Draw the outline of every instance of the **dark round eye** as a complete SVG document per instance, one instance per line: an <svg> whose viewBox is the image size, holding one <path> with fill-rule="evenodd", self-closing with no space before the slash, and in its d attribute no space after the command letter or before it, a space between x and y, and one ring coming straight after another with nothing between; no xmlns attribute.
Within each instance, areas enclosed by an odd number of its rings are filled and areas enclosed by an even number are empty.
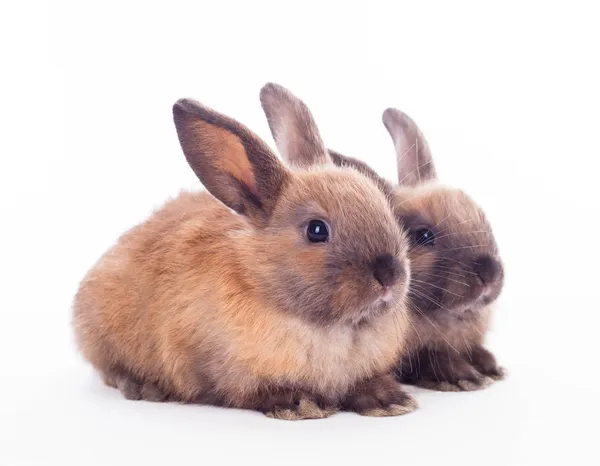
<svg viewBox="0 0 600 466"><path fill-rule="evenodd" d="M422 228L414 232L414 240L415 244L420 245L429 245L433 246L435 243L435 236L434 232L426 228Z"/></svg>
<svg viewBox="0 0 600 466"><path fill-rule="evenodd" d="M327 241L329 237L329 233L327 225L323 221L319 220L311 220L308 225L307 230L307 237L309 241L314 243L323 242Z"/></svg>

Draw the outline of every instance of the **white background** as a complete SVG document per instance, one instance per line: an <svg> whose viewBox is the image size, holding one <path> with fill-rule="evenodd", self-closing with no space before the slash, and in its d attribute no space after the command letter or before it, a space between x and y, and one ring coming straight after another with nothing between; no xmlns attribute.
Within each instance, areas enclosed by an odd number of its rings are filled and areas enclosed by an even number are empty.
<svg viewBox="0 0 600 466"><path fill-rule="evenodd" d="M2 3L0 11L0 205L1 275L0 320L0 464L220 464L234 458L246 463L281 464L538 464L567 461L571 464L598 464L599 373L597 336L599 323L598 182L600 84L599 17L593 2L443 2L241 2L189 2L71 1ZM171 105L178 97L191 96L243 122L273 144L258 101L258 91L267 80L282 83L310 105L328 146L365 160L392 180L396 177L393 147L380 119L385 107L398 106L414 118L430 141L441 179L468 191L488 211L505 260L507 280L488 344L511 373L508 379L482 392L461 394L415 391L422 409L404 417L381 419L342 413L327 420L292 423L270 420L257 413L202 407L125 401L115 390L108 389L73 350L69 308L80 277L118 236L183 187L200 187L180 152L171 118Z"/></svg>

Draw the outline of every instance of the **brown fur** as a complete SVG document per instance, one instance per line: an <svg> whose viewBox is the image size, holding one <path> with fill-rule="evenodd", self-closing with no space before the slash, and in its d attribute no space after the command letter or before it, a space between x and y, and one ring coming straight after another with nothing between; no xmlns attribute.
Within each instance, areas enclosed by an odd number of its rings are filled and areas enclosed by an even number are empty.
<svg viewBox="0 0 600 466"><path fill-rule="evenodd" d="M318 143L312 148L326 163L309 171L293 173L285 168L258 137L235 121L188 99L175 104L174 116L179 138L188 162L211 193L183 193L153 214L148 220L125 233L85 276L74 301L74 326L78 345L85 358L102 374L107 385L118 387L127 398L195 402L260 410L275 418L292 419L327 417L340 405L353 409L345 394L371 389L364 381L389 371L403 349L408 322L405 301L409 271L407 256L408 244L385 198L373 183L353 170L334 168ZM375 278L373 268L377 258L388 253L406 273L384 288ZM328 243L309 243L305 235L306 224L313 218L325 219L331 229ZM311 137L319 134L311 119ZM414 407L414 401L406 395L403 402ZM290 139L300 140L301 132Z"/></svg>
<svg viewBox="0 0 600 466"><path fill-rule="evenodd" d="M362 415L375 417L392 416L408 413L416 409L417 405L413 399L403 391L392 374L388 373L379 376L370 378L363 381L351 390L351 391L344 401L343 407L349 410L355 411Z"/></svg>
<svg viewBox="0 0 600 466"><path fill-rule="evenodd" d="M394 142L398 159L399 183L393 203L395 213L411 235L424 227L435 233L435 244L413 244L410 255L414 275L409 294L413 329L406 353L400 365L398 373L401 380L430 388L446 390L470 390L488 387L492 380L503 378L504 370L498 367L493 356L483 346L491 315L491 306L501 292L504 277L502 265L491 228L482 210L462 191L437 184L436 172L429 146L418 127L406 114L394 109L384 111L383 120ZM479 363L483 357L487 364Z"/></svg>
<svg viewBox="0 0 600 466"><path fill-rule="evenodd" d="M491 315L491 307L503 286L503 270L491 228L483 212L463 191L438 185L435 167L428 144L418 127L406 114L394 109L384 111L383 121L393 139L397 155L399 184L391 196L393 208L401 225L408 231L409 237L415 238L419 230L426 228L434 232L436 239L435 244L417 244L414 240L409 253L412 271L409 298L411 313L411 329L407 342L407 348L397 369L399 380L438 390L470 390L487 387L493 380L503 379L505 371L497 365L494 357L483 346ZM389 183L362 162L331 151L333 162L341 166L350 166L374 180L387 196ZM480 277L488 281L484 286Z"/></svg>
<svg viewBox="0 0 600 466"><path fill-rule="evenodd" d="M394 194L394 186L388 181L380 176L370 167L365 162L348 156L345 156L333 150L327 150L330 156L335 165L343 167L352 167L375 182L384 194L391 199Z"/></svg>

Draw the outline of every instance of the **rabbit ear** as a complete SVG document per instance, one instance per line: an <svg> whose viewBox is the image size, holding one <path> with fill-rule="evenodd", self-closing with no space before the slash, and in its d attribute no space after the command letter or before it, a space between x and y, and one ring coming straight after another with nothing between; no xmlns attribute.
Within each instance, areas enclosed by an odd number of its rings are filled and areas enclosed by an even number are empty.
<svg viewBox="0 0 600 466"><path fill-rule="evenodd" d="M260 94L261 105L266 115L271 132L279 152L285 161L292 165L305 168L314 165L329 163L330 159L310 110L304 103L283 87L273 83L268 83L261 89Z"/></svg>
<svg viewBox="0 0 600 466"><path fill-rule="evenodd" d="M403 185L414 186L437 178L436 171L428 144L418 127L410 117L399 110L392 108L388 108L383 114L383 122L392 138L396 149L399 184Z"/></svg>
<svg viewBox="0 0 600 466"><path fill-rule="evenodd" d="M262 140L248 129L234 120L218 113L190 99L183 99L176 102L173 108L173 117L182 149L190 166L209 192L230 208L259 222L266 222L284 185L290 179L290 173Z"/></svg>
<svg viewBox="0 0 600 466"><path fill-rule="evenodd" d="M351 167L369 178L375 183L384 194L389 195L393 194L393 187L390 182L380 176L370 167L364 162L355 158L343 155L330 149L329 148L328 152L334 164L341 167Z"/></svg>

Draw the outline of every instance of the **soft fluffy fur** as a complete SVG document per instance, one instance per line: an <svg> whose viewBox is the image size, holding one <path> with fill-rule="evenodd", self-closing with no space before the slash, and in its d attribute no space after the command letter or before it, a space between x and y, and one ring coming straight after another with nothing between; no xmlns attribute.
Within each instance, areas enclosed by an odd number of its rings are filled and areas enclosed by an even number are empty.
<svg viewBox="0 0 600 466"><path fill-rule="evenodd" d="M397 415L413 410L417 405L388 374L403 349L408 323L405 299L410 272L407 258L408 244L385 197L367 177L332 165L309 111L291 94L277 85L266 85L261 94L265 103L274 95L285 98L286 135L290 152L296 151L301 140L304 158L311 154L322 163L308 171L291 172L283 166L260 139L244 126L195 102L183 99L174 105L174 117L179 139L188 162L210 193L183 193L120 238L83 279L74 304L74 327L80 351L102 375L108 385L118 387L127 398L195 402L259 410L279 419L324 418L340 408L371 415ZM326 220L331 230L328 243L309 243L305 234L307 222L315 218ZM373 277L376 262L383 255L391 259L387 266L394 279L385 288Z"/></svg>
<svg viewBox="0 0 600 466"><path fill-rule="evenodd" d="M493 303L500 293L503 283L503 269L491 228L482 210L462 191L440 185L437 181L436 171L428 144L418 127L407 115L394 108L384 111L383 121L393 139L397 156L399 185L395 188L363 162L329 150L334 163L340 166L351 167L371 178L391 200L396 216L413 241L409 254L412 274L409 296L412 323L406 350L397 368L398 380L428 388L450 391L480 389L504 377L504 370L498 366L493 355L483 347L484 337L488 328ZM420 244L416 241L418 232L424 228L435 232L435 244Z"/></svg>

